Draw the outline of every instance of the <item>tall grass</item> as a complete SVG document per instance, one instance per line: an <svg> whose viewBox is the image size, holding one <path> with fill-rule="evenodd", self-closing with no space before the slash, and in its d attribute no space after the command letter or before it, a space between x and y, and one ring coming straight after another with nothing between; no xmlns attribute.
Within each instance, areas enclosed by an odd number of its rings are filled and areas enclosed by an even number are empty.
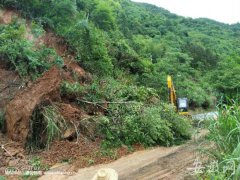
<svg viewBox="0 0 240 180"><path fill-rule="evenodd" d="M60 138L62 133L67 127L67 126L64 119L59 112L58 107L55 105L50 105L46 106L37 108L36 109L33 113L31 123L31 132L30 136L28 140L28 146L31 150L45 148L45 147L49 148L50 143L56 139Z"/></svg>
<svg viewBox="0 0 240 180"><path fill-rule="evenodd" d="M222 105L219 109L219 116L217 120L211 120L208 128L210 132L208 137L211 143L213 141L213 147L208 151L211 162L215 161L214 172L210 167L205 170L209 179L240 179L240 107L238 103L232 101L231 105Z"/></svg>
<svg viewBox="0 0 240 180"><path fill-rule="evenodd" d="M64 119L60 114L57 107L53 105L49 106L44 107L42 112L44 119L46 123L46 130L47 140L46 144L49 149L49 144L54 140L60 137L61 135L62 130L66 128L66 124Z"/></svg>

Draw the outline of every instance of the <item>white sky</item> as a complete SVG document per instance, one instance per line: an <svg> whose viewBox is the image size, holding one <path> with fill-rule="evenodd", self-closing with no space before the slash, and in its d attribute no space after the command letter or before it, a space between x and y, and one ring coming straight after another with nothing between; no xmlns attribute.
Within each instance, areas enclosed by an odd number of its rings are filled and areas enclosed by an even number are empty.
<svg viewBox="0 0 240 180"><path fill-rule="evenodd" d="M216 20L217 21L226 23L231 24L235 23L240 22L240 0L131 0L133 1L140 2L144 2L157 5L158 6L168 10L171 12L182 16L196 18L202 17Z"/></svg>

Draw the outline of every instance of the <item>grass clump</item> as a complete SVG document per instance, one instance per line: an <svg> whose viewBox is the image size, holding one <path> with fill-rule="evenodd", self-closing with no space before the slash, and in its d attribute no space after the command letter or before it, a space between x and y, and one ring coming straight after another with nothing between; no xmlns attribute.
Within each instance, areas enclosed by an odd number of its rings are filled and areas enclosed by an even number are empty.
<svg viewBox="0 0 240 180"><path fill-rule="evenodd" d="M61 132L67 128L66 124L64 119L60 114L56 105L47 105L49 106L40 107L36 108L32 116L31 127L31 134L28 142L28 146L32 149L38 149L45 148L45 147L49 148L51 142L55 140L60 138L62 133Z"/></svg>
<svg viewBox="0 0 240 180"><path fill-rule="evenodd" d="M207 151L210 159L210 163L215 162L215 171L210 171L207 167L206 172L206 176L212 179L240 179L240 121L240 111L239 104L235 102L232 102L231 105L221 105L221 108L219 108L219 115L218 120L212 120L208 128L210 132L208 138L209 141L214 143L214 145L211 149Z"/></svg>
<svg viewBox="0 0 240 180"><path fill-rule="evenodd" d="M47 126L46 127L47 141L47 145L49 148L49 144L54 140L58 138L60 138L62 130L62 129L66 127L65 121L63 117L60 114L57 108L58 107L51 105L53 106L47 106L43 108L43 112L42 113Z"/></svg>

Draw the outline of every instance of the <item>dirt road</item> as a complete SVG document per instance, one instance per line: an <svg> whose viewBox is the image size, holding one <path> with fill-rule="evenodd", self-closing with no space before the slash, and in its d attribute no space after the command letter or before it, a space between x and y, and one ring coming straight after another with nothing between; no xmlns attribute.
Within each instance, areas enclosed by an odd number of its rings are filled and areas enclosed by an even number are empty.
<svg viewBox="0 0 240 180"><path fill-rule="evenodd" d="M202 138L207 132L202 130L200 133L195 135L192 140L185 144L180 146L168 147L160 147L152 149L136 152L129 156L123 157L116 161L108 164L99 165L87 168L81 169L75 174L71 175L46 175L40 178L42 180L58 179L79 180L91 180L94 175L99 169L104 168L111 168L115 169L118 173L120 180L153 180L166 179L171 180L190 179L194 179L194 177L189 176L188 168L192 168L195 160L198 156L197 149L198 145ZM63 166L51 170L52 173L65 171L69 173L71 166Z"/></svg>

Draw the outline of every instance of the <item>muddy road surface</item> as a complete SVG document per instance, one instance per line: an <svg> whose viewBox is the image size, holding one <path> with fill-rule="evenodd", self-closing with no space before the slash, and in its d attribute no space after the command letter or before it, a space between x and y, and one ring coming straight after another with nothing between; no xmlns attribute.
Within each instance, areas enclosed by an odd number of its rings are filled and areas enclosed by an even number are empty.
<svg viewBox="0 0 240 180"><path fill-rule="evenodd" d="M59 179L66 179L73 180L78 179L91 180L94 175L99 169L104 168L111 168L117 171L119 176L119 180L156 180L163 179L170 180L193 179L197 179L191 175L194 168L194 162L201 157L198 151L199 145L203 138L207 133L207 131L203 130L199 133L194 135L191 141L185 144L180 146L168 147L160 147L137 152L127 156L121 158L111 163L99 165L87 168L79 169L78 172L72 175L57 175L57 173L54 175L45 175L40 178L42 180ZM66 172L70 173L68 170L72 168L69 166L63 166L50 170L53 172Z"/></svg>

